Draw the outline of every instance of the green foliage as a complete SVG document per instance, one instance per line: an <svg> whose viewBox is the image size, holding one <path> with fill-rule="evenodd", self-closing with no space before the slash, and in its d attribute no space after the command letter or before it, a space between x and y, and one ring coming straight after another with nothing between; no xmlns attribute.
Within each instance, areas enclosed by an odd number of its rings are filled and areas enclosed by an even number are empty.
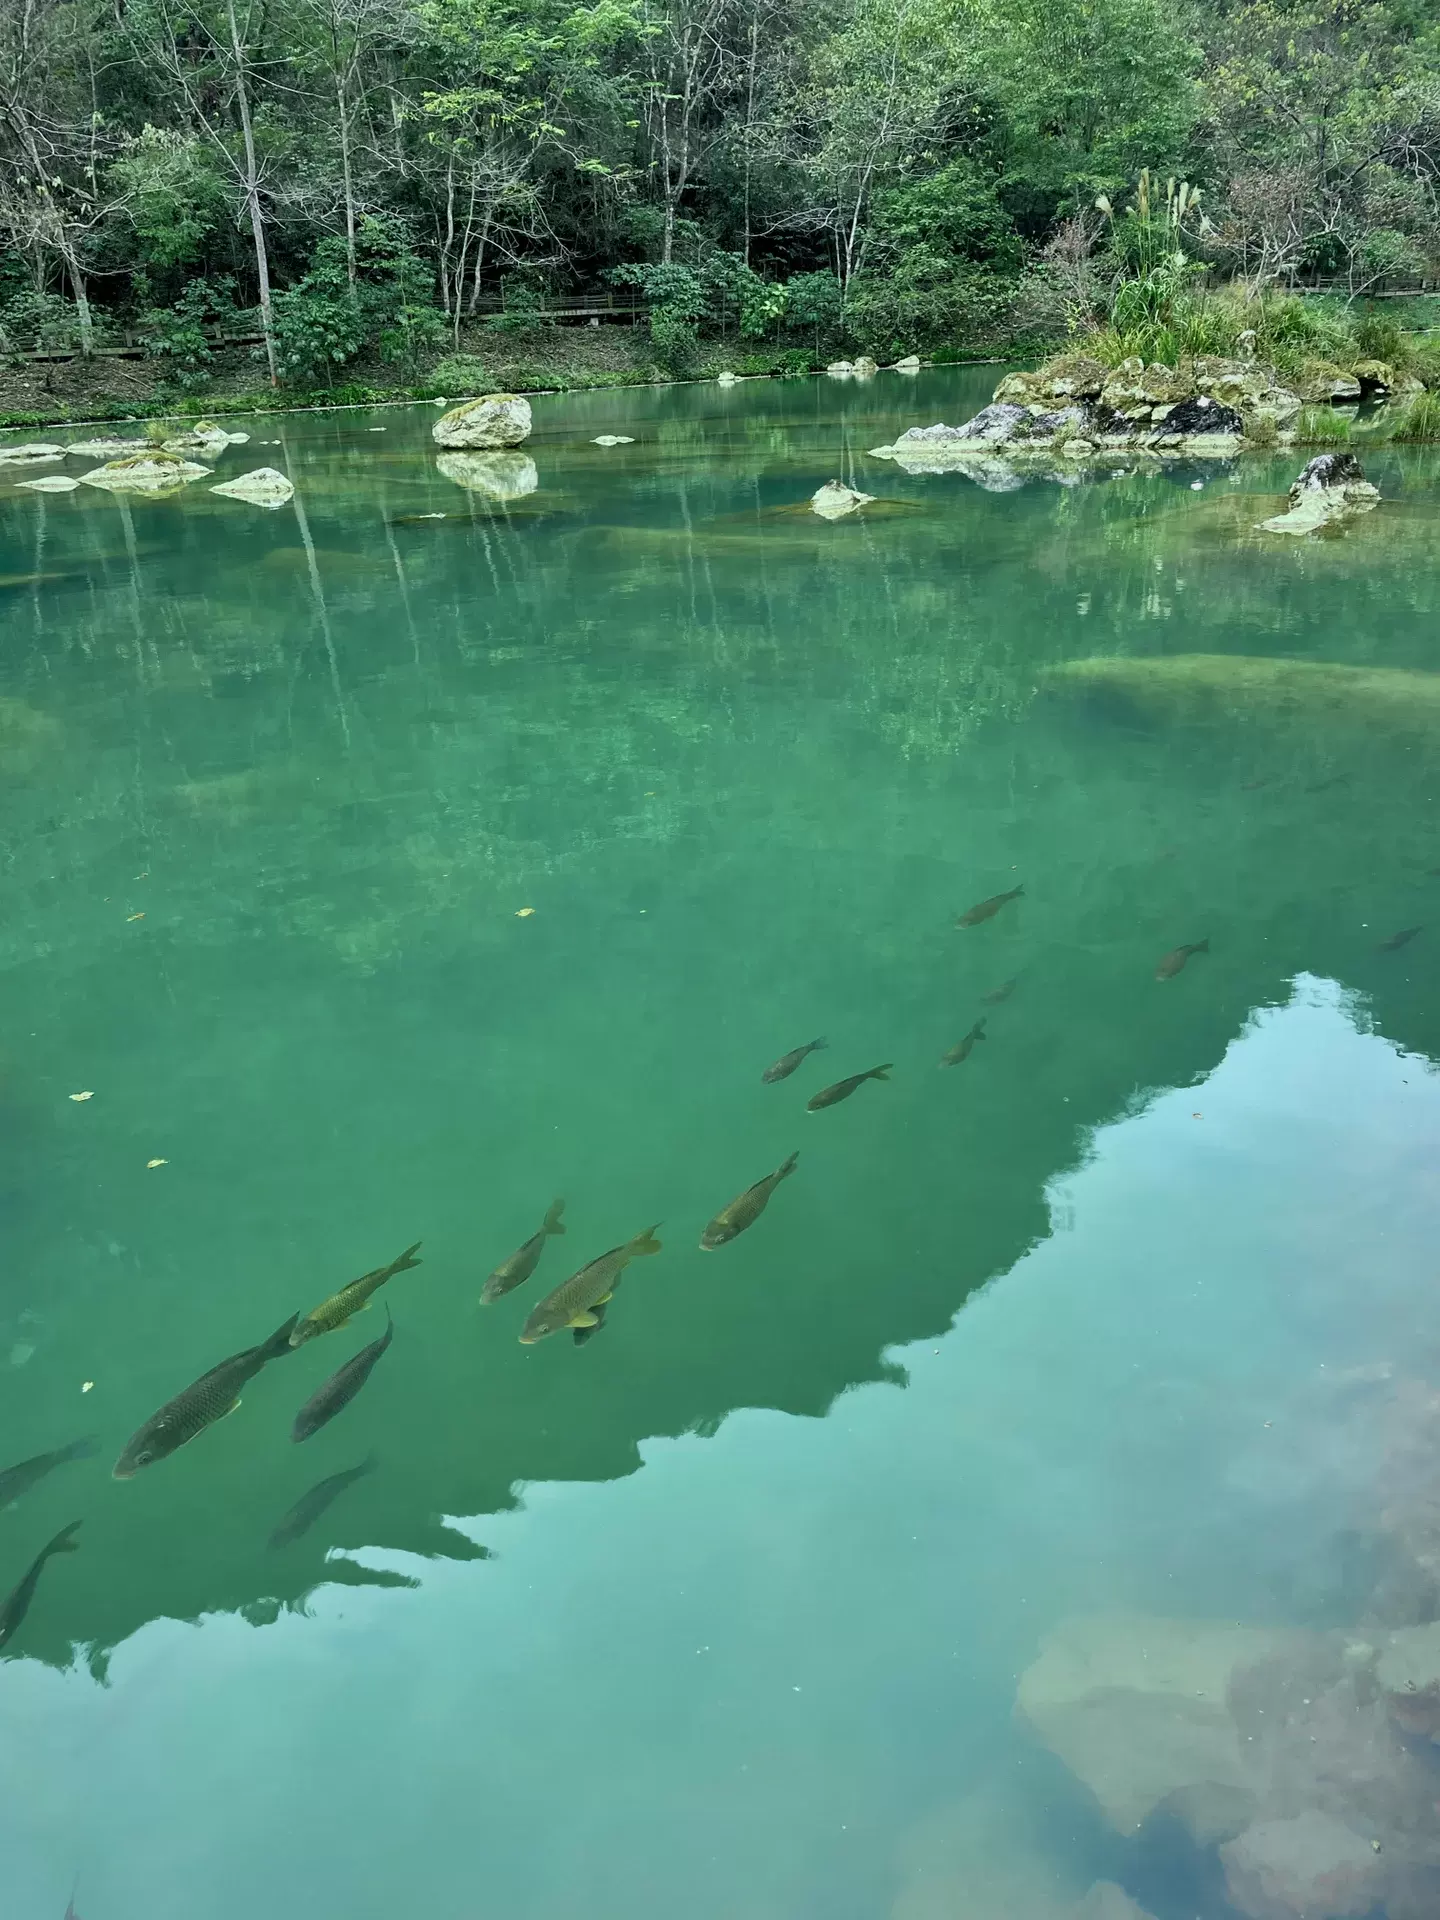
<svg viewBox="0 0 1440 1920"><path fill-rule="evenodd" d="M1014 282L977 267L957 268L950 262L936 262L921 249L913 249L888 277L865 273L852 282L846 309L847 332L879 360L891 360L912 351L944 345L967 348L971 353L995 338L1003 329L1014 300Z"/></svg>
<svg viewBox="0 0 1440 1920"><path fill-rule="evenodd" d="M344 240L329 236L316 246L306 275L296 286L275 296L273 306L278 365L293 384L333 375L333 370L350 362L367 347L374 347L383 359L415 373L420 357L444 338L446 322L433 303L433 282L427 265L407 249L400 231L391 223L367 217L356 235L355 276L351 279Z"/></svg>
<svg viewBox="0 0 1440 1920"><path fill-rule="evenodd" d="M785 285L785 320L788 327L809 333L816 357L826 347L837 344L843 333L845 317L844 293L836 276L828 271L794 275Z"/></svg>
<svg viewBox="0 0 1440 1920"><path fill-rule="evenodd" d="M189 266L200 258L209 236L228 220L226 183L217 175L214 151L189 135L147 124L127 142L121 156L110 165L108 183L124 205L135 244L134 261L143 271Z"/></svg>
<svg viewBox="0 0 1440 1920"><path fill-rule="evenodd" d="M72 351L79 345L79 327L74 305L58 295L27 289L12 295L0 308L0 353L12 356L38 348L43 351L59 352Z"/></svg>
<svg viewBox="0 0 1440 1920"><path fill-rule="evenodd" d="M653 308L649 323L650 340L657 364L671 377L684 378L693 374L699 346L698 330L693 320L686 317L682 310L666 305Z"/></svg>
<svg viewBox="0 0 1440 1920"><path fill-rule="evenodd" d="M1387 423L1385 438L1399 442L1440 442L1440 394L1427 390L1396 408L1392 422Z"/></svg>
<svg viewBox="0 0 1440 1920"><path fill-rule="evenodd" d="M1349 445L1355 437L1355 426L1350 416L1329 406L1310 406L1303 409L1295 424L1296 439L1302 445L1325 446Z"/></svg>
<svg viewBox="0 0 1440 1920"><path fill-rule="evenodd" d="M441 359L431 370L425 384L437 394L464 398L476 396L492 390L494 383L480 359L464 354L453 354Z"/></svg>
<svg viewBox="0 0 1440 1920"><path fill-rule="evenodd" d="M142 315L146 354L160 362L182 391L195 391L207 383L214 355L206 334L234 317L234 285L229 279L216 283L199 279L191 281L172 307L147 309Z"/></svg>
<svg viewBox="0 0 1440 1920"><path fill-rule="evenodd" d="M899 255L918 248L949 262L985 263L996 271L1016 270L1021 263L1022 250L1012 217L999 203L996 178L968 157L959 157L928 175L911 179L876 196L871 234L879 250Z"/></svg>

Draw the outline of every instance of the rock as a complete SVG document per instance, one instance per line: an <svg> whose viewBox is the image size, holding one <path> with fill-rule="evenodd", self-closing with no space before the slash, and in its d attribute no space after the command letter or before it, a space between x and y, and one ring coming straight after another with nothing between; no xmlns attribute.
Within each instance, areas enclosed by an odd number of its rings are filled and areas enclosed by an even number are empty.
<svg viewBox="0 0 1440 1920"><path fill-rule="evenodd" d="M828 374L840 376L851 375L856 371L853 363L847 360L840 360L828 365L825 370Z"/></svg>
<svg viewBox="0 0 1440 1920"><path fill-rule="evenodd" d="M81 482L72 477L59 474L44 476L31 480L17 482L18 487L45 493L63 493L76 490Z"/></svg>
<svg viewBox="0 0 1440 1920"><path fill-rule="evenodd" d="M490 498L505 501L521 498L535 491L538 486L538 473L532 457L517 452L496 452L486 453L448 453L438 456L437 465L442 474L461 486Z"/></svg>
<svg viewBox="0 0 1440 1920"><path fill-rule="evenodd" d="M1362 398L1361 383L1357 378L1332 363L1321 361L1308 362L1295 384L1295 389L1304 404L1327 404L1357 402Z"/></svg>
<svg viewBox="0 0 1440 1920"><path fill-rule="evenodd" d="M918 355L911 354L903 357L893 364L892 370L899 371L903 373L918 373L921 367L921 362Z"/></svg>
<svg viewBox="0 0 1440 1920"><path fill-rule="evenodd" d="M1257 334L1255 329L1245 329L1239 335L1237 341L1237 347L1240 357L1247 362L1252 362L1256 359L1257 341Z"/></svg>
<svg viewBox="0 0 1440 1920"><path fill-rule="evenodd" d="M1074 1920L1154 1920L1152 1916L1135 1901L1117 1883L1102 1881L1095 1883L1074 1911Z"/></svg>
<svg viewBox="0 0 1440 1920"><path fill-rule="evenodd" d="M123 457L132 454L148 451L148 443L142 440L99 437L86 441L68 444L65 450L68 454L82 457L103 459Z"/></svg>
<svg viewBox="0 0 1440 1920"><path fill-rule="evenodd" d="M1397 377L1394 370L1388 363L1375 359L1357 362L1351 370L1360 387L1362 400L1382 399L1388 396L1397 384Z"/></svg>
<svg viewBox="0 0 1440 1920"><path fill-rule="evenodd" d="M1294 535L1304 535L1374 508L1380 499L1379 490L1365 480L1359 461L1353 454L1342 452L1317 455L1306 466L1290 488L1291 507L1287 513L1259 523L1263 530Z"/></svg>
<svg viewBox="0 0 1440 1920"><path fill-rule="evenodd" d="M212 421L198 420L190 430L163 442L164 450L178 453L197 452L208 458L212 458L223 452L227 446L233 443L248 441L250 435L243 433L233 435Z"/></svg>
<svg viewBox="0 0 1440 1920"><path fill-rule="evenodd" d="M603 434L593 439L592 444L603 447L611 447L615 446L633 444L635 439L631 436L608 434Z"/></svg>
<svg viewBox="0 0 1440 1920"><path fill-rule="evenodd" d="M200 478L208 476L212 469L156 448L115 459L78 477L85 484L106 490L157 495L174 492Z"/></svg>
<svg viewBox="0 0 1440 1920"><path fill-rule="evenodd" d="M739 378L732 370L723 370L717 377L717 384L728 386L736 384Z"/></svg>
<svg viewBox="0 0 1440 1920"><path fill-rule="evenodd" d="M1386 1868L1369 1841L1335 1818L1309 1808L1292 1819L1262 1821L1220 1849L1230 1900L1252 1920L1348 1920L1369 1914L1382 1892Z"/></svg>
<svg viewBox="0 0 1440 1920"><path fill-rule="evenodd" d="M898 1837L895 1864L898 1886L888 1920L1072 1920L1087 1879L1078 1879L1069 1851L1057 1847L1043 1808L1019 1794L1008 1795L990 1784L953 1803L932 1808Z"/></svg>
<svg viewBox="0 0 1440 1920"><path fill-rule="evenodd" d="M267 508L278 508L289 502L294 494L293 486L286 476L273 468L263 467L211 488L211 493Z"/></svg>
<svg viewBox="0 0 1440 1920"><path fill-rule="evenodd" d="M1193 392L1191 381L1185 374L1162 364L1147 365L1137 357L1132 357L1115 369L1105 381L1099 396L1102 405L1123 419L1148 419L1155 407L1167 407L1187 399Z"/></svg>
<svg viewBox="0 0 1440 1920"><path fill-rule="evenodd" d="M1376 1667L1376 1679L1383 1692L1390 1718L1404 1735L1440 1744L1440 1621L1393 1632L1384 1643Z"/></svg>
<svg viewBox="0 0 1440 1920"><path fill-rule="evenodd" d="M1040 1739L1092 1791L1107 1819L1122 1834L1136 1831L1153 1808L1181 1788L1208 1783L1243 1791L1250 1789L1237 1730L1227 1706L1227 1692L1236 1671L1275 1650L1280 1637L1260 1629L1117 1615L1067 1621L1043 1643L1040 1656L1020 1678L1016 1707Z"/></svg>
<svg viewBox="0 0 1440 1920"><path fill-rule="evenodd" d="M1070 401L1098 399L1110 373L1102 363L1087 354L1072 353L1056 356L1032 373L1015 373L1005 376L995 390L993 400L1030 405L1064 404Z"/></svg>
<svg viewBox="0 0 1440 1920"><path fill-rule="evenodd" d="M440 447L458 449L501 449L515 446L527 438L532 429L532 414L528 402L521 396L499 393L463 402L443 415L432 427L432 438Z"/></svg>
<svg viewBox="0 0 1440 1920"><path fill-rule="evenodd" d="M1248 1789L1208 1781L1179 1788L1159 1803L1156 1811L1179 1822L1198 1846L1208 1847L1236 1836L1253 1822L1258 1809L1256 1792Z"/></svg>
<svg viewBox="0 0 1440 1920"><path fill-rule="evenodd" d="M7 467L40 464L64 457L66 449L58 444L46 443L27 443L22 445L0 448L0 466Z"/></svg>
<svg viewBox="0 0 1440 1920"><path fill-rule="evenodd" d="M1233 437L1244 433L1244 422L1239 412L1207 395L1198 395L1184 399L1168 408L1163 423L1166 434L1201 435L1222 434Z"/></svg>
<svg viewBox="0 0 1440 1920"><path fill-rule="evenodd" d="M879 372L878 363L871 357L862 355L853 362L853 372L858 376L864 378L872 377Z"/></svg>
<svg viewBox="0 0 1440 1920"><path fill-rule="evenodd" d="M837 480L831 480L822 485L811 498L810 506L814 513L827 520L836 520L871 502L874 497L850 488Z"/></svg>

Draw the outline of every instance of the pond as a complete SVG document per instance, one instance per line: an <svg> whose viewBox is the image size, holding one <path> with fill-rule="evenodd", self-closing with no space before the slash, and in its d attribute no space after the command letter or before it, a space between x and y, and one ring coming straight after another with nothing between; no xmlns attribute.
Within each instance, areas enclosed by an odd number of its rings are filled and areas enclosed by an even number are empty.
<svg viewBox="0 0 1440 1920"><path fill-rule="evenodd" d="M428 408L256 418L219 464L288 472L296 500L271 513L193 487L166 500L0 487L4 1030L0 1032L0 1468L73 1446L0 1512L0 1594L76 1519L0 1658L0 1838L10 1919L302 1920L1067 1920L1099 1880L1159 1920L1383 1910L1394 1920L1440 1912L1440 1295L1440 1051L1436 456L1394 449L1369 465L1384 504L1338 537L1293 542L1258 533L1304 456L1001 492L868 457L906 427L973 413L996 375L981 369L538 398L533 493L501 503L438 472ZM168 1457L114 1480L126 1439L189 1382L420 1242L368 1312L223 1387L243 1405ZM548 1290L656 1222L662 1253L633 1261L590 1336L518 1337ZM394 1339L350 1404L298 1446L296 1411L393 1319ZM482 1307L485 1282L561 1198L564 1218L525 1285ZM761 1218L711 1251L705 1223L798 1152ZM878 501L831 525L804 507L835 476ZM810 1111L816 1092L886 1063L848 1099ZM1352 1905L1313 1905L1317 1860ZM761 1078L779 1056L824 1038L786 1078Z"/></svg>

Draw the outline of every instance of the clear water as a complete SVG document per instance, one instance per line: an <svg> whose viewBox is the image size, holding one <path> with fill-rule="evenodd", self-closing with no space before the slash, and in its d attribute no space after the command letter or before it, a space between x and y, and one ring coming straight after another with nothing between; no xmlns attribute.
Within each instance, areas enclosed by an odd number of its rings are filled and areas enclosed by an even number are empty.
<svg viewBox="0 0 1440 1920"><path fill-rule="evenodd" d="M298 482L297 506L269 514L195 490L168 502L0 490L4 1028L0 1030L0 1466L93 1432L103 1445L0 1514L0 1591L67 1520L83 1518L80 1552L52 1563L0 1670L0 1844L8 1919L159 1920L476 1920L812 1920L1053 1920L1099 1876L1125 1881L1161 1920L1229 1913L1193 1862L1125 1842L1012 1712L1017 1677L1066 1615L1117 1610L1330 1628L1360 1615L1376 1461L1316 1388L1327 1370L1388 1361L1433 1378L1440 1331L1432 1252L1440 1228L1436 840L1426 724L1229 705L1167 719L1056 689L1054 666L1099 655L1247 654L1428 669L1440 606L1432 457L1394 454L1373 467L1387 504L1344 540L1288 544L1247 534L1296 464L1000 494L866 459L907 424L965 417L994 379L984 371L539 400L532 444L541 487L506 510L435 472L428 409L259 419L226 468L275 463ZM419 1238L424 1265L389 1285L397 1339L360 1398L303 1449L288 1438L299 1402L381 1327L374 1312L252 1381L240 1412L133 1482L108 1477L123 1439L190 1378ZM540 1289L658 1219L664 1255L634 1264L597 1339L517 1343ZM562 1194L569 1224L527 1289L481 1312L479 1286ZM696 1245L709 1216L798 1147L799 1167L751 1232L715 1254ZM306 1487L374 1452L377 1464L294 1546L267 1537ZM790 510L837 474L895 504L832 527ZM884 1060L894 1077L812 1116L810 1092ZM818 1034L831 1044L781 1086L759 1084L771 1059ZM957 912L1023 882L1024 898L966 932ZM1160 955L1208 936L1212 951L1158 985ZM937 1059L984 1013L987 1039L953 1071Z"/></svg>

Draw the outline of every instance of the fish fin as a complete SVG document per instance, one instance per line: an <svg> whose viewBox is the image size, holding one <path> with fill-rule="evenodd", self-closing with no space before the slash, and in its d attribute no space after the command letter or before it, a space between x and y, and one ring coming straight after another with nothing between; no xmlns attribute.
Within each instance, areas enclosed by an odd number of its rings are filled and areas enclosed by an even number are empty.
<svg viewBox="0 0 1440 1920"><path fill-rule="evenodd" d="M658 1227L662 1223L657 1222L632 1240L625 1249L628 1254L633 1257L655 1254L662 1250L662 1243L655 1237Z"/></svg>
<svg viewBox="0 0 1440 1920"><path fill-rule="evenodd" d="M568 1324L572 1329L586 1329L595 1327L600 1324L599 1317L593 1312L583 1312L573 1317Z"/></svg>
<svg viewBox="0 0 1440 1920"><path fill-rule="evenodd" d="M541 1232L547 1235L562 1235L567 1231L562 1219L565 1204L563 1199L556 1199L550 1206L543 1222Z"/></svg>
<svg viewBox="0 0 1440 1920"><path fill-rule="evenodd" d="M261 1344L259 1351L265 1360L280 1356L290 1350L292 1345L292 1337L296 1331L300 1318L298 1312L290 1317L285 1324Z"/></svg>
<svg viewBox="0 0 1440 1920"><path fill-rule="evenodd" d="M1194 944L1190 949L1193 954L1210 953L1210 943L1207 937L1199 942Z"/></svg>
<svg viewBox="0 0 1440 1920"><path fill-rule="evenodd" d="M884 1063L883 1065L871 1070L865 1077L869 1079L882 1080L887 1080L894 1063Z"/></svg>
<svg viewBox="0 0 1440 1920"><path fill-rule="evenodd" d="M798 1161L798 1150L790 1154L781 1166L777 1170L773 1178L777 1183L790 1175L794 1170Z"/></svg>
<svg viewBox="0 0 1440 1920"><path fill-rule="evenodd" d="M405 1250L391 1265L391 1272L396 1273L409 1270L423 1263L415 1257L422 1242L416 1242Z"/></svg>
<svg viewBox="0 0 1440 1920"><path fill-rule="evenodd" d="M48 1558L52 1555L78 1551L78 1544L74 1537L83 1522L77 1519L64 1528L44 1549L44 1557Z"/></svg>
<svg viewBox="0 0 1440 1920"><path fill-rule="evenodd" d="M373 1304L373 1299L365 1302L356 1310L354 1314L347 1316L347 1319L361 1313L369 1311Z"/></svg>
<svg viewBox="0 0 1440 1920"><path fill-rule="evenodd" d="M237 1397L219 1418L224 1418L228 1417L238 1410L242 1404L241 1398Z"/></svg>
<svg viewBox="0 0 1440 1920"><path fill-rule="evenodd" d="M1023 895L1025 890L1023 882L1013 890L1013 897L1017 897Z"/></svg>

